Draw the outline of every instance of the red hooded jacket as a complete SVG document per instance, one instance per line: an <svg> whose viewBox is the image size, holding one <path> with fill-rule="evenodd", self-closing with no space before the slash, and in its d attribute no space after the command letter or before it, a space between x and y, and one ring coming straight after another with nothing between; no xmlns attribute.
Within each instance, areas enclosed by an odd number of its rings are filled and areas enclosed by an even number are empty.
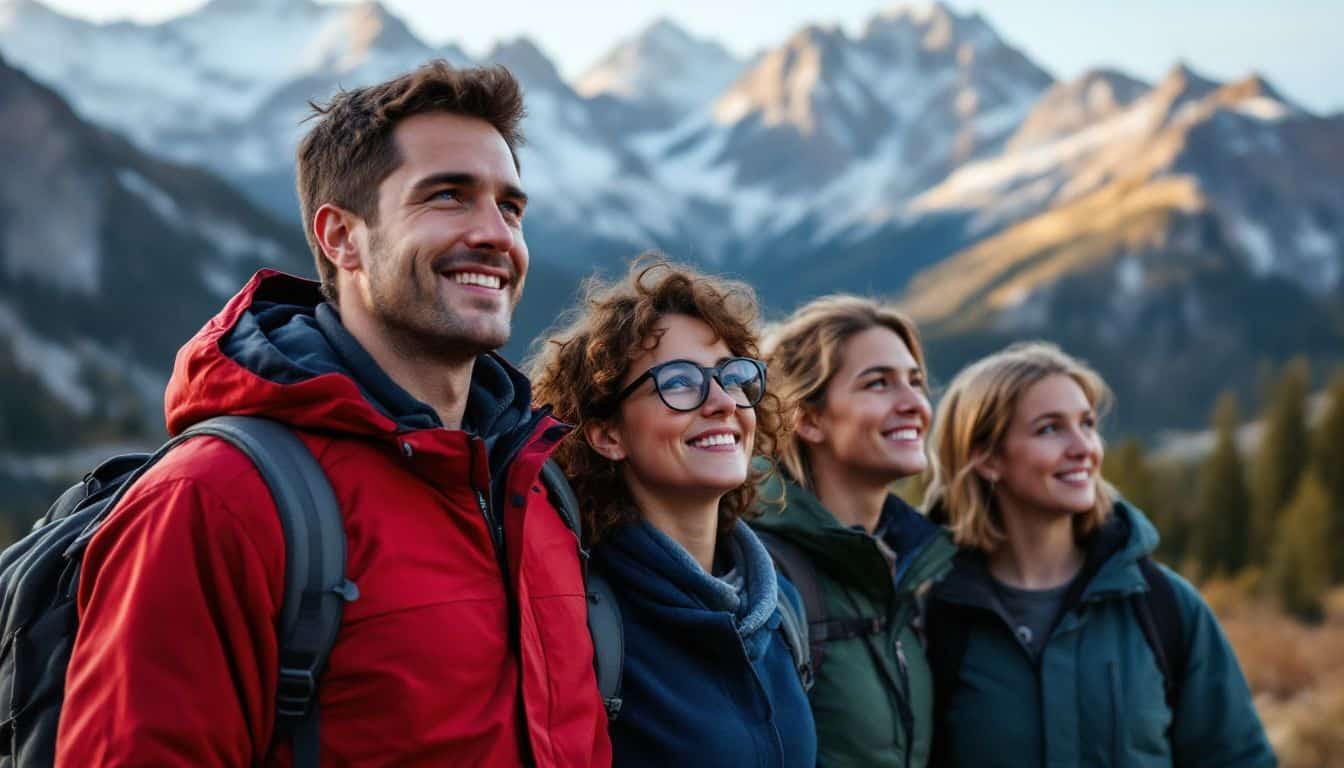
<svg viewBox="0 0 1344 768"><path fill-rule="evenodd" d="M445 430L431 410L391 382L343 328L312 282L263 270L179 352L164 401L170 433L217 414L261 415L294 426L326 470L344 515L348 544L347 571L361 595L345 607L343 623L319 689L322 765L595 766L611 762L605 712L596 689L576 542L539 483L540 467L566 430L546 414L531 411L526 380L493 354L477 360L463 430ZM272 740L278 665L275 625L283 590L285 547L276 511L261 478L245 457L220 440L203 436L178 447L135 484L88 546L78 596L80 626L69 668L57 753L60 766L127 765L288 766L290 745ZM505 556L500 559L479 502L485 498L502 526Z"/></svg>

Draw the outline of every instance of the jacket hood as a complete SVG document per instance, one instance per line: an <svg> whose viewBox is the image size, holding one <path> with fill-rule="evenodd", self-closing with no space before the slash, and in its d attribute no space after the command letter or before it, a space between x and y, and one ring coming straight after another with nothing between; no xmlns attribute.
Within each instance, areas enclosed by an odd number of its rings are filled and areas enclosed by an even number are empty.
<svg viewBox="0 0 1344 768"><path fill-rule="evenodd" d="M1137 508L1122 500L1118 500L1106 522L1088 537L1084 545L1085 555L1084 565L1063 601L1066 606L1082 601L1092 601L1128 595L1148 588L1138 565L1138 560L1154 552L1160 539L1155 528ZM945 580L934 586L934 593L939 599L991 608L997 604L985 555L977 551L963 551L957 555L955 567Z"/></svg>
<svg viewBox="0 0 1344 768"><path fill-rule="evenodd" d="M874 536L897 555L895 578L888 578L888 563L877 551L867 533L842 525L814 494L776 471L763 482L758 495L761 514L751 520L751 525L788 539L807 552L818 566L837 580L856 588L869 591L889 583L900 584L902 577L924 549L938 537L947 537L946 532L897 496L888 495ZM784 504L781 510L776 503L781 498Z"/></svg>
<svg viewBox="0 0 1344 768"><path fill-rule="evenodd" d="M179 351L165 396L165 412L169 434L175 434L204 419L223 414L256 415L317 431L366 435L381 435L443 426L436 413L396 384L342 325L335 307L323 300L317 283L271 270L261 270ZM531 392L526 378L493 352L476 359L462 428L486 438L487 442L530 425L536 420L530 405Z"/></svg>
<svg viewBox="0 0 1344 768"><path fill-rule="evenodd" d="M1102 596L1107 593L1130 593L1147 588L1138 566L1138 560L1155 552L1159 539L1159 533L1139 509L1121 499L1114 504L1112 515L1093 537L1095 541L1089 548L1089 561L1095 558L1100 562L1088 584L1084 597Z"/></svg>
<svg viewBox="0 0 1344 768"><path fill-rule="evenodd" d="M620 584L621 595L642 610L650 613L667 626L692 630L721 623L725 614L730 614L737 632L752 650L763 653L769 634L760 630L770 628L778 603L778 586L773 565L767 550L748 526L736 523L722 544L729 566L741 573L742 589L736 589L726 581L709 575L681 545L648 522L642 520L616 530L594 550L594 559L614 583Z"/></svg>

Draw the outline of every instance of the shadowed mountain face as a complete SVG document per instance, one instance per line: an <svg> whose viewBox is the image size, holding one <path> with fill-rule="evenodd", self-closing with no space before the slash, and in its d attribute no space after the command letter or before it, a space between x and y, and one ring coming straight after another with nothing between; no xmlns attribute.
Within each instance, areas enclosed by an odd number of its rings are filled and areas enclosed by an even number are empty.
<svg viewBox="0 0 1344 768"><path fill-rule="evenodd" d="M980 18L933 5L878 13L858 34L812 25L745 62L663 20L620 44L571 85L526 38L499 45L479 60L506 65L525 83L528 105L521 173L532 199L526 228L534 264L508 353L516 359L572 298L579 279L595 269L612 271L650 245L752 281L775 315L821 292L850 291L898 297L928 331L935 376L945 380L973 356L1026 336L1057 339L1101 368L1120 392L1119 424L1140 431L1202 423L1215 390L1230 385L1249 391L1258 362L1304 352L1329 362L1344 351L1344 116L1321 118L1299 109L1258 76L1223 85L1178 65L1155 85L1106 69L1058 83ZM0 95L0 105L27 134L0 137L26 181L0 181L0 221L6 270L0 290L0 331L18 340L19 370L34 373L51 367L31 350L82 360L85 335L135 361L138 379L161 381L174 348L258 262L310 270L294 210L292 159L307 101L390 76L435 56L475 64L459 47L426 45L378 3L319 4L306 0L216 0L196 12L158 25L94 25L61 16L32 0L0 0L0 52L70 101L81 117L129 137L125 142L74 118L56 95L7 70L35 96ZM213 177L137 153L133 145L155 156L210 168L276 217L266 217ZM123 301L126 287L172 274L175 292ZM232 239L215 237L217 218L233 222ZM70 138L41 121L72 125Z"/></svg>
<svg viewBox="0 0 1344 768"><path fill-rule="evenodd" d="M157 403L177 346L255 270L265 264L300 273L312 271L300 232L272 220L225 182L205 172L148 157L121 138L80 120L56 94L0 61L0 116L7 128L0 136L0 162L7 171L0 178L0 351L6 371L23 371L32 379L17 391L5 387L10 419L0 421L6 447L66 445L74 438L70 431L33 428L23 417L23 402L45 402L39 412L62 412L70 422L110 429L145 428L157 422Z"/></svg>

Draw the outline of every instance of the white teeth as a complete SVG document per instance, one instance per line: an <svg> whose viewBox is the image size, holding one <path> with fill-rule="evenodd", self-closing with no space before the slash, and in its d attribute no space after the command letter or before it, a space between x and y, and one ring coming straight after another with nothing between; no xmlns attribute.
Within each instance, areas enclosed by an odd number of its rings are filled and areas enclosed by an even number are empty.
<svg viewBox="0 0 1344 768"><path fill-rule="evenodd" d="M734 435L726 433L721 433L692 441L692 445L696 447L709 447L721 445L734 445L737 441Z"/></svg>
<svg viewBox="0 0 1344 768"><path fill-rule="evenodd" d="M1088 477L1088 473L1084 469L1079 471L1071 472L1061 475L1061 479L1067 482L1078 482L1085 481Z"/></svg>
<svg viewBox="0 0 1344 768"><path fill-rule="evenodd" d="M918 435L918 431L913 428L903 428L890 433L890 438L899 441L909 441L917 439Z"/></svg>
<svg viewBox="0 0 1344 768"><path fill-rule="evenodd" d="M502 283L500 277L493 275L487 275L479 273L462 272L452 273L452 280L457 283L468 285L475 285L495 289L499 289Z"/></svg>

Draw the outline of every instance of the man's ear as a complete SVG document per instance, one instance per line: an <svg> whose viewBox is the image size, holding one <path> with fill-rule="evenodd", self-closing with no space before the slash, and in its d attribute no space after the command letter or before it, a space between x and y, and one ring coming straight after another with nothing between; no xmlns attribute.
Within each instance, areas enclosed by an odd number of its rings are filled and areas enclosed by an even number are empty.
<svg viewBox="0 0 1344 768"><path fill-rule="evenodd" d="M623 461L626 457L626 452L619 431L612 421L595 419L586 423L583 428L584 436L589 445L599 454L611 461Z"/></svg>
<svg viewBox="0 0 1344 768"><path fill-rule="evenodd" d="M802 405L798 411L798 421L796 433L803 441L813 445L819 445L825 441L825 433L819 417L812 409Z"/></svg>
<svg viewBox="0 0 1344 768"><path fill-rule="evenodd" d="M359 234L365 226L363 220L353 213L330 203L325 203L314 214L313 227L315 239L325 258L339 270L353 271L362 268L362 253Z"/></svg>

